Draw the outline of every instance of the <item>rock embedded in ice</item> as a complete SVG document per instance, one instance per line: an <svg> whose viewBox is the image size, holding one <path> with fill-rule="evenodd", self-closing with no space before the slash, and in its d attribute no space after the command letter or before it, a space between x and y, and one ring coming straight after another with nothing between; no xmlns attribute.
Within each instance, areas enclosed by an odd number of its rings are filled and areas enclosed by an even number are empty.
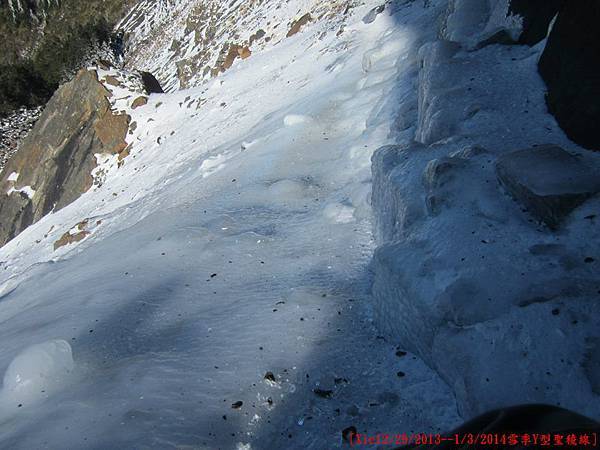
<svg viewBox="0 0 600 450"><path fill-rule="evenodd" d="M557 228L566 217L586 200L600 191L600 170L591 162L570 153L557 146L547 145L508 153L500 157L497 163L496 168L498 179L512 197L529 210L532 215L553 229Z"/></svg>

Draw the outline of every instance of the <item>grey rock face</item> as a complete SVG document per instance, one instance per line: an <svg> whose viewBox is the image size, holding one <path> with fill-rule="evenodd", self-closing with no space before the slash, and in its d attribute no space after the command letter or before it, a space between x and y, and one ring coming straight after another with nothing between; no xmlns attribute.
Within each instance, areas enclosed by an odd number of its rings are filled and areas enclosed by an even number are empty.
<svg viewBox="0 0 600 450"><path fill-rule="evenodd" d="M510 195L526 208L534 217L543 222L551 228L557 228L560 224L572 211L586 200L600 191L600 171L592 165L556 146L547 145L513 152L504 155L498 160L496 168L498 178Z"/></svg>
<svg viewBox="0 0 600 450"><path fill-rule="evenodd" d="M93 182L91 172L96 165L95 153L119 153L126 148L125 138L131 118L125 114L115 115L111 110L109 100L111 94L98 80L95 72L83 70L73 80L60 88L52 98L36 124L4 169L0 183L0 244L3 245L28 226L53 210L58 210L71 203L92 186Z"/></svg>

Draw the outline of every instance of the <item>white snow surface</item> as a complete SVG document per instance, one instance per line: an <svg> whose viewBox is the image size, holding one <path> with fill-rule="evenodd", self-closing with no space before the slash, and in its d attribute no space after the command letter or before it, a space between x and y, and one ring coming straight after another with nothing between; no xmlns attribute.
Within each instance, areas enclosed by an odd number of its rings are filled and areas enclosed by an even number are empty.
<svg viewBox="0 0 600 450"><path fill-rule="evenodd" d="M107 160L102 182L70 205L43 218L0 249L0 367L6 374L2 393L14 390L15 372L52 379L52 390L37 389L44 384L34 380L31 396L18 399L3 395L0 423L0 447L15 449L48 448L288 448L317 449L342 447L340 431L353 424L361 432L411 433L446 430L460 422L452 391L415 355L396 356L397 348L379 335L372 322L369 265L374 247L370 210L371 156L376 148L395 142L390 134L407 92L414 88L417 48L435 37L439 7L423 8L423 1L398 4L393 15L382 14L367 26L360 19L378 3L368 2L345 16L346 26L342 33L314 24L245 60L239 60L227 72L190 90L150 96L147 105L128 111L138 126L127 138L132 147L122 166ZM73 229L90 233L85 239L54 250L54 242ZM332 390L332 398L318 397L313 389ZM273 372L276 382L262 379L267 371ZM242 400L239 410L230 406Z"/></svg>
<svg viewBox="0 0 600 450"><path fill-rule="evenodd" d="M21 188L15 188L14 186L9 189L6 194L10 195L14 192L24 193L27 197L31 199L35 194L35 190L30 186L28 185Z"/></svg>

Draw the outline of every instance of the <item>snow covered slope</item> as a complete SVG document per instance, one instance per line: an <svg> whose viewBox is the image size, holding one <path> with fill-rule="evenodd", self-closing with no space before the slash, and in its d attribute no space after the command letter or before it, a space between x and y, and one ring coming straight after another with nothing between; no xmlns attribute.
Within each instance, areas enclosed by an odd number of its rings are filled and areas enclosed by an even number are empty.
<svg viewBox="0 0 600 450"><path fill-rule="evenodd" d="M136 125L128 137L131 148L125 160L99 156L103 181L67 207L38 221L0 250L0 370L7 370L0 398L0 447L15 449L48 448L340 448L342 430L353 425L361 432L424 432L449 428L459 422L452 392L422 361L381 339L371 321L368 265L374 247L370 221L371 155L376 148L395 141L389 136L402 103L415 84L417 48L435 37L439 6L424 7L423 2L399 2L391 14L372 15L366 24L361 20L378 3L368 1L332 21L311 21L297 33L245 59L238 59L226 72L191 89L150 96L146 105L132 109L125 92L111 86L115 110L126 109ZM55 243L66 233L75 237L55 250ZM343 19L343 32L330 24ZM156 63L148 55L146 69Z"/></svg>
<svg viewBox="0 0 600 450"><path fill-rule="evenodd" d="M221 2L210 0L141 0L117 27L126 33L127 49L126 67L148 70L158 77L167 90L193 87L229 68L237 57L246 58L277 45L288 36L311 24L316 26L311 35L315 40L324 38L326 34L342 32L346 19L353 9L364 3L359 0L344 1L340 0L271 0L267 2L260 0Z"/></svg>

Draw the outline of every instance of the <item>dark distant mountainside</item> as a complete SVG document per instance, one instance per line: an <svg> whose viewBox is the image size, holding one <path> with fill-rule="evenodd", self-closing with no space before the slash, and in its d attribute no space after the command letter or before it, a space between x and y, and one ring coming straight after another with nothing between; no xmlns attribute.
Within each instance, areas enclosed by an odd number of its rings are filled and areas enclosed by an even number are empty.
<svg viewBox="0 0 600 450"><path fill-rule="evenodd" d="M46 102L61 82L66 80L88 57L102 49L109 49L115 41L112 31L114 26L134 0L1 0L0 5L0 42L4 43L0 56L0 117L21 106L34 107Z"/></svg>

